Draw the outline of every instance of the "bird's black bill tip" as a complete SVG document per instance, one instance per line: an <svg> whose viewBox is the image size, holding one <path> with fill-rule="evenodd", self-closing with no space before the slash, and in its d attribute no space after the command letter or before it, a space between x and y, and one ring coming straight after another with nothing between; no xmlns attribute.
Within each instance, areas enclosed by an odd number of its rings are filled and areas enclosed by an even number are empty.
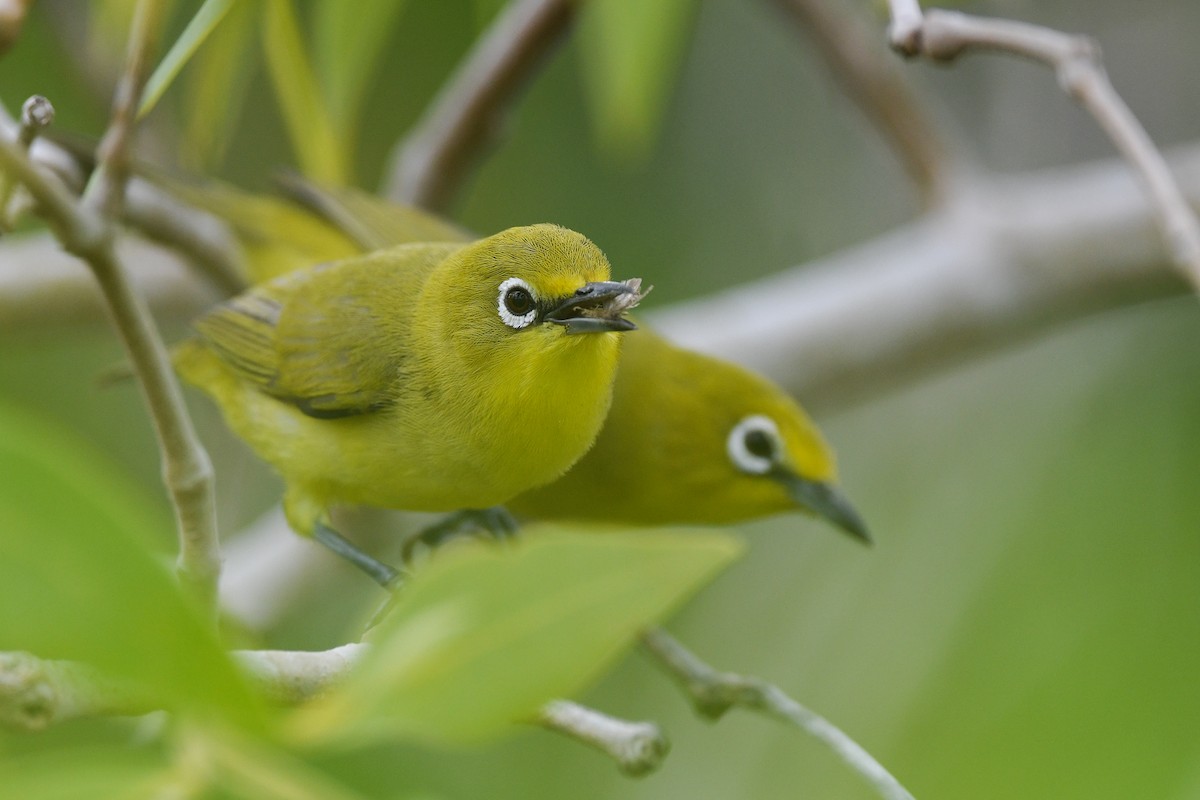
<svg viewBox="0 0 1200 800"><path fill-rule="evenodd" d="M623 332L635 330L637 326L622 315L627 311L635 307L646 294L641 289L641 280L636 278L625 281L601 281L588 283L550 309L544 316L544 320L563 326L566 334L579 334L609 332Z"/></svg>
<svg viewBox="0 0 1200 800"><path fill-rule="evenodd" d="M780 474L780 479L784 482L795 501L804 508L832 523L856 541L868 546L873 545L874 541L864 520L843 493L833 485L817 481L810 481L790 473Z"/></svg>

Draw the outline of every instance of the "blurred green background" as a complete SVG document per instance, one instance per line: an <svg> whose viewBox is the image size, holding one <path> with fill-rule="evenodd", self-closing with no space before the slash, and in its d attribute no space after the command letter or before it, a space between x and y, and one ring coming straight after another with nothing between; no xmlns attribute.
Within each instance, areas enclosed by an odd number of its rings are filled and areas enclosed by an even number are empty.
<svg viewBox="0 0 1200 800"><path fill-rule="evenodd" d="M1200 798L1200 312L1185 297L1107 313L846 409L820 409L819 419L839 453L846 488L872 524L878 546L866 551L815 522L792 516L741 527L749 554L691 602L667 627L716 666L766 677L846 730L920 798ZM479 232L547 219L582 230L603 247L619 273L640 275L656 286L650 306L714 291L813 258L902 224L917 213L915 194L882 142L839 91L804 35L769 2L706 0L696 3L681 36L679 72L656 105L662 128L633 156L602 138L588 102L588 54L582 33L553 59L514 112L506 137L462 193L454 216ZM637 782L620 776L608 761L576 744L534 729L479 751L451 752L397 746L324 757L320 765L370 797L870 798L861 781L819 745L770 721L735 712L715 726L700 721L648 660L636 652L581 700L617 715L662 722L674 747L661 771ZM985 165L1008 173L1110 156L1113 150L1088 117L1061 95L1048 71L1010 59L978 56L946 69L912 64L910 74L947 129L971 145ZM1158 143L1166 146L1195 139L1200 5L1186 1L995 0L970 4L974 12L1016 17L1098 37L1111 78ZM75 432L165 511L151 429L133 390L97 390L93 377L121 355L109 332L63 324L5 334L0 362L0 403L21 406ZM498 3L408 2L367 93L354 174L374 188L390 147L413 121ZM97 135L108 102L82 70L87 33L76 2L40 2L16 48L0 60L0 98L13 110L34 91L52 97L61 129ZM215 174L252 189L265 189L274 170L295 165L263 69L248 74L248 99ZM198 398L190 398L217 465L223 529L234 531L272 503L279 487ZM341 577L324 583L269 641L280 645L330 646L350 635L365 589ZM0 736L0 754L113 734L117 723L88 721L38 737ZM169 163L171 128L182 121L181 92L171 91L153 117L148 156ZM169 335L180 336L186 320L163 320Z"/></svg>

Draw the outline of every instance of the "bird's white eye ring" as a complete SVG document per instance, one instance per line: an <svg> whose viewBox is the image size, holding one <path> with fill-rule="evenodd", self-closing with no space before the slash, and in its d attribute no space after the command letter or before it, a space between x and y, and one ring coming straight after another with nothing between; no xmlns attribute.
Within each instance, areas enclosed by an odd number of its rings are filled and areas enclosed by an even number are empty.
<svg viewBox="0 0 1200 800"><path fill-rule="evenodd" d="M781 450L781 440L778 428L773 420L763 415L750 415L739 421L731 430L727 440L727 449L729 457L737 469L748 474L759 475L765 474L776 466Z"/></svg>
<svg viewBox="0 0 1200 800"><path fill-rule="evenodd" d="M514 277L503 280L499 287L498 302L498 313L503 322L510 327L516 329L522 329L533 323L538 314L536 294L524 280Z"/></svg>

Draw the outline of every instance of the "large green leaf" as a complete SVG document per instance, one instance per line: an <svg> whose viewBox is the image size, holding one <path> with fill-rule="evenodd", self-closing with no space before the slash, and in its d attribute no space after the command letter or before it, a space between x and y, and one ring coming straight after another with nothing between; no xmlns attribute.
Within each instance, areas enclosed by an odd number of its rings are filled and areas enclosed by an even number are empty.
<svg viewBox="0 0 1200 800"><path fill-rule="evenodd" d="M60 429L28 414L0 404L0 650L24 650L43 658L68 659L89 663L111 675L132 681L156 701L168 706L210 712L239 723L253 722L258 706L212 634L180 592L163 559L152 554L146 542L172 525L164 514L149 512L145 498L119 478L119 471Z"/></svg>
<svg viewBox="0 0 1200 800"><path fill-rule="evenodd" d="M602 528L583 533L542 525L522 533L518 545L503 550L476 544L444 553L406 586L393 613L383 624L369 656L344 686L295 715L293 731L303 740L359 740L394 734L443 744L477 741L509 730L513 722L531 718L547 700L579 692L631 643L637 631L666 615L740 552L739 541L712 531L636 531Z"/></svg>
<svg viewBox="0 0 1200 800"><path fill-rule="evenodd" d="M79 798L103 798L107 800L143 800L163 796L160 791L167 767L156 753L146 750L140 751L125 747L106 746L61 748L0 759L0 798L7 800L75 800Z"/></svg>
<svg viewBox="0 0 1200 800"><path fill-rule="evenodd" d="M638 158L646 156L660 127L667 98L676 78L695 5L694 0L593 0L583 5L579 36L583 57L585 82L600 145L617 157Z"/></svg>

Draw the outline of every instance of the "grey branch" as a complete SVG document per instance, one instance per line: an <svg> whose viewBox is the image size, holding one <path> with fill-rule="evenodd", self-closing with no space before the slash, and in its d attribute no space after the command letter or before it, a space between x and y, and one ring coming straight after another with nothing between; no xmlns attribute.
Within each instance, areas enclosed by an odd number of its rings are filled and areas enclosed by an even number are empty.
<svg viewBox="0 0 1200 800"><path fill-rule="evenodd" d="M79 717L141 715L160 708L147 694L76 662L42 659L22 652L0 652L0 727L21 731L36 731ZM352 643L317 652L254 650L233 651L232 656L253 687L269 701L280 706L296 705L318 696L344 679L369 650L368 644ZM660 730L652 723L621 720L569 701L558 700L548 703L537 716L539 725L596 748L612 758L627 775L643 775L659 767L670 748Z"/></svg>
<svg viewBox="0 0 1200 800"><path fill-rule="evenodd" d="M0 726L13 730L38 731L73 718L102 715L128 715L146 713L156 708L142 693L106 678L84 665L72 662L44 660L22 652L0 652Z"/></svg>
<svg viewBox="0 0 1200 800"><path fill-rule="evenodd" d="M1051 169L990 181L979 175L956 196L956 203L877 238L760 280L648 314L657 328L682 345L748 365L777 380L815 407L876 394L920 376L1097 311L1188 291L1185 283L1170 269L1155 230L1155 220L1123 161L1110 160L1068 168ZM97 318L101 311L85 271L72 269L45 239L8 239L0 251L0 332ZM159 266L172 259L169 254L125 238L135 276L157 308L191 316L211 300L212 294L196 294L198 283L177 260L171 270ZM1200 143L1174 152L1170 164L1192 196L1200 197ZM34 309L25 299L39 298ZM155 266L141 263L144 254Z"/></svg>
<svg viewBox="0 0 1200 800"><path fill-rule="evenodd" d="M19 179L33 196L65 249L89 264L103 294L143 392L160 445L164 476L176 515L180 545L178 572L182 583L215 620L220 565L213 469L190 420L164 345L143 298L134 289L125 265L118 259L114 245L118 218L124 205L129 165L129 149L135 126L135 118L163 11L161 0L141 0L136 7L125 66L114 99L112 117L98 149L98 167L78 202L59 182L37 167L18 144L0 138L0 164Z"/></svg>
<svg viewBox="0 0 1200 800"><path fill-rule="evenodd" d="M28 189L65 249L90 264L146 397L162 452L165 478L177 516L180 539L179 576L204 607L215 613L219 563L212 467L189 418L166 351L144 301L134 289L125 265L118 259L114 244L115 226L111 220L80 203L58 180L35 165L17 143L0 136L0 166Z"/></svg>
<svg viewBox="0 0 1200 800"><path fill-rule="evenodd" d="M97 150L97 168L84 192L82 206L110 220L119 219L123 208L126 182L129 174L130 149L135 130L136 114L150 65L151 58L163 14L163 0L139 0L135 8L124 67L115 90L111 118Z"/></svg>
<svg viewBox="0 0 1200 800"><path fill-rule="evenodd" d="M141 715L161 708L145 691L105 676L88 666L77 662L42 659L23 652L0 652L0 726L15 730L36 731L72 719L84 717ZM235 651L232 655L254 688L270 701L282 705L294 705L318 695L342 679L366 651L367 644L348 644L325 651Z"/></svg>
<svg viewBox="0 0 1200 800"><path fill-rule="evenodd" d="M500 14L437 95L428 110L394 152L384 194L395 200L435 210L443 210L486 145L496 138L506 110L521 87L533 75L542 60L562 38L576 10L573 0L513 0Z"/></svg>
<svg viewBox="0 0 1200 800"><path fill-rule="evenodd" d="M646 650L655 657L690 697L698 713L709 718L718 719L735 706L759 712L798 728L827 746L870 784L884 800L913 800L912 795L865 750L834 725L792 699L780 689L757 678L718 672L661 629L651 629L643 634L642 641Z"/></svg>
<svg viewBox="0 0 1200 800"><path fill-rule="evenodd" d="M657 725L647 722L633 722L612 717L590 708L566 700L557 700L549 703L542 709L538 721L543 727L566 735L599 750L612 758L623 772L632 776L642 776L657 769L669 752L669 744Z"/></svg>
<svg viewBox="0 0 1200 800"><path fill-rule="evenodd" d="M893 47L906 56L921 56L940 61L952 60L970 49L986 49L1006 52L1041 62L1054 69L1061 87L1089 111L1136 172L1158 216L1158 220L1175 265L1196 289L1200 289L1200 223L1184 198L1165 161L1136 117L1111 85L1100 61L1099 48L1087 37L1069 35L1047 28L1015 21L984 18L936 9L923 14L915 0L891 0L892 20L889 35Z"/></svg>
<svg viewBox="0 0 1200 800"><path fill-rule="evenodd" d="M926 208L934 207L947 198L955 165L951 153L903 74L884 49L879 47L874 29L858 14L839 10L831 0L775 0L776 4L810 34L817 50L829 67L833 77L889 144L916 185Z"/></svg>
<svg viewBox="0 0 1200 800"><path fill-rule="evenodd" d="M182 253L212 285L226 295L236 294L244 289L246 282L240 267L241 254L235 238L225 223L212 215L187 205L149 181L134 177L128 182L126 196L124 220L151 240L162 243Z"/></svg>
<svg viewBox="0 0 1200 800"><path fill-rule="evenodd" d="M769 375L814 406L840 404L895 387L925 373L1097 311L1188 291L1186 286L1167 265L1152 216L1123 163L1111 161L976 183L973 190L956 196L956 203L885 235L814 262L654 313L650 321L679 344L742 363ZM1187 186L1200 196L1200 145L1177 152L1172 164Z"/></svg>

